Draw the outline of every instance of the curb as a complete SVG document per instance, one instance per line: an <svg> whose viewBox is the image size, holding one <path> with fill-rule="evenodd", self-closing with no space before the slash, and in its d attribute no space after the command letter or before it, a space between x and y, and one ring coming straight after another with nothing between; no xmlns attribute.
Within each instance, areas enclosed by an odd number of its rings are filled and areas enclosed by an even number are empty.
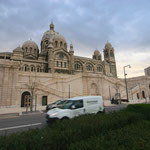
<svg viewBox="0 0 150 150"><path fill-rule="evenodd" d="M19 114L20 116L31 115L41 114L45 112L41 110L40 111L36 111L35 113L35 111L31 112L22 112Z"/></svg>
<svg viewBox="0 0 150 150"><path fill-rule="evenodd" d="M11 118L12 117L26 116L31 115L41 114L44 113L44 110L39 110L41 111L31 112L22 112L12 113L0 114L0 119L10 118L9 117Z"/></svg>
<svg viewBox="0 0 150 150"><path fill-rule="evenodd" d="M9 113L5 114L0 114L0 119L2 119L10 117L14 117L17 116L15 117L19 116L19 113Z"/></svg>

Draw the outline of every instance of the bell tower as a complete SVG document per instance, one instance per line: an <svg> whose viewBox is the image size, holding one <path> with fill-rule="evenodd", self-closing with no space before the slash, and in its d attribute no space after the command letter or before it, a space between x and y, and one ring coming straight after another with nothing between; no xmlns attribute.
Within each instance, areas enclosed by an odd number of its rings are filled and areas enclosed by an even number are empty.
<svg viewBox="0 0 150 150"><path fill-rule="evenodd" d="M105 45L104 50L103 48L104 52L103 50L104 54L104 60L108 65L106 71L107 74L111 74L115 77L117 77L116 62L115 60L114 49L111 44L112 43L107 42Z"/></svg>

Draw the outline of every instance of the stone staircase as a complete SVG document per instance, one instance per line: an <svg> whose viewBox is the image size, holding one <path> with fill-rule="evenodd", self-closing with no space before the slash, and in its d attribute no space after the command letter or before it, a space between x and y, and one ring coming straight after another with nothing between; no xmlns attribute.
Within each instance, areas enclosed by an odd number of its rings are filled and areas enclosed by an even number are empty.
<svg viewBox="0 0 150 150"><path fill-rule="evenodd" d="M40 83L36 83L35 87L37 88L35 89L38 89L49 94L55 95L56 96L60 98L69 98L69 92L66 92L60 91L56 89L51 88L49 84L49 86L43 84L39 82ZM71 97L82 96L80 95L79 94L74 92L70 92L70 97Z"/></svg>

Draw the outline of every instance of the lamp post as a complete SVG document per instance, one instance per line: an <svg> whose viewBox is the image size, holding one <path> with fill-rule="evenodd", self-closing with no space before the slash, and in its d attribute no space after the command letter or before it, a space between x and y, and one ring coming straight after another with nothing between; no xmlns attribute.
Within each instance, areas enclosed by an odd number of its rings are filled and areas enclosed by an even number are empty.
<svg viewBox="0 0 150 150"><path fill-rule="evenodd" d="M127 65L123 67L124 69L124 75L125 79L126 91L127 98L127 102L129 102L128 93L127 82L126 78L127 74L126 75L125 68L127 67L131 68L131 66L129 65Z"/></svg>

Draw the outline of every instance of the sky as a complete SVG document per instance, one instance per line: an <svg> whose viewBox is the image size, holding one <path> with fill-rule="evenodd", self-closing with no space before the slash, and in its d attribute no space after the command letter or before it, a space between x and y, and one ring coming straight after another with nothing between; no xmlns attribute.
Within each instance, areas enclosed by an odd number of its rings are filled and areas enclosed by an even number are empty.
<svg viewBox="0 0 150 150"><path fill-rule="evenodd" d="M18 45L22 46L23 43L28 40L31 39L37 43L40 50L40 42L45 31L49 30L49 25L52 20L55 26L55 30L65 37L69 47L70 43L72 43L74 47L75 55L87 57L92 57L93 53L96 48L100 51L103 57L103 49L107 41L111 43L115 50L115 58L116 60L118 77L122 78L124 74L123 71L123 67L129 64L131 65L131 68L126 67L127 77L132 77L144 75L144 68L150 66L150 0L0 0L0 52L12 52Z"/></svg>

